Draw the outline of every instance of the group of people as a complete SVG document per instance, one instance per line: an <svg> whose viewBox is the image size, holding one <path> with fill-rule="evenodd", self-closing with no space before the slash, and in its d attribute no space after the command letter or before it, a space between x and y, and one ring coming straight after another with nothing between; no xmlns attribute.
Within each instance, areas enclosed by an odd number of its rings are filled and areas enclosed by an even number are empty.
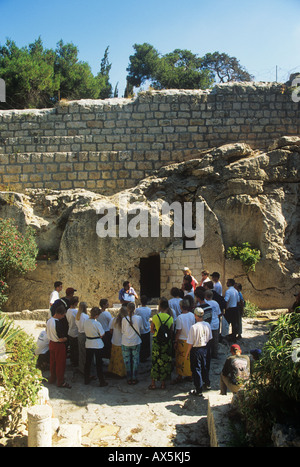
<svg viewBox="0 0 300 467"><path fill-rule="evenodd" d="M156 389L159 382L162 389L166 389L166 381L171 380L171 384L176 384L184 379L195 383L191 393L201 396L204 389L210 389L209 375L211 359L218 357L218 344L221 339L232 341L231 356L225 364L221 375L220 386L222 395L226 393L227 388L235 392L249 376L250 368L249 357L241 355L241 348L235 343L242 333L241 320L243 299L240 288L233 279L228 279L226 291L223 298L219 272L215 272L209 276L208 271L203 270L199 283L188 268L183 268L183 282L180 287L173 287L170 292L171 298L160 298L157 310L153 311L148 305L146 296L139 297L129 281L125 281L119 292L120 307L115 315L108 310L109 302L104 298L100 299L98 307L93 307L88 311L87 303L80 301L74 288L67 288L65 296L61 298L62 282L55 282L50 298L49 313L45 331L39 336L37 345L38 363L43 369L43 360L49 355L50 383L56 383L59 387L70 388L64 377L68 350L71 364L82 373L86 385L93 379L98 378L100 386L107 386L103 370L103 358L109 359L107 374L126 378L129 385L138 384L138 371L140 362L144 362L151 357L150 391ZM172 380L171 375L175 365L176 377ZM140 306L136 305L136 300L140 300ZM230 324L233 330L229 335Z"/></svg>

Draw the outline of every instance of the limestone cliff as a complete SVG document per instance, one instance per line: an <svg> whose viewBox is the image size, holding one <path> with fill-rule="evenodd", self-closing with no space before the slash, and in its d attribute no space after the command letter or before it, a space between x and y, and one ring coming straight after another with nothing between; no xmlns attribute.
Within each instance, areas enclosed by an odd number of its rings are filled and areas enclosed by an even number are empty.
<svg viewBox="0 0 300 467"><path fill-rule="evenodd" d="M11 281L10 297L5 308L10 311L28 309L47 308L54 280L62 280L65 288L69 286L76 288L80 299L88 302L89 306L97 305L101 297L108 297L111 303L118 303L118 292L124 280L131 280L139 295L142 276L141 259L160 255L160 270L150 270L150 282L160 275L160 294L169 297L170 287L181 285L182 275L181 267L187 266L191 268L194 275L199 278L202 268L220 272L224 291L227 278L232 277L242 283L244 297L264 309L289 307L293 294L300 290L300 198L299 193L300 137L281 137L266 151L252 150L250 146L240 143L227 145L202 152L196 159L163 167L133 188L110 197L79 189L66 191L28 190L25 194L2 192L0 217L14 217L22 229L27 225L35 226L37 234L37 241L41 251L50 255L48 260L39 260L37 269L25 277ZM121 222L119 210L115 222L115 237L108 236L101 238L97 229L99 218L99 201L104 206L119 206L120 199L126 195L130 207L136 202L150 208L150 203L160 206L164 203L191 203L195 212L196 203L204 202L204 244L198 249L187 249L183 238L176 236L171 228L169 236L151 236L150 228L144 237L120 236ZM248 242L254 247L260 249L262 257L254 272L246 274L240 262L226 259L225 252L228 246ZM161 223L166 225L166 219L162 218Z"/></svg>

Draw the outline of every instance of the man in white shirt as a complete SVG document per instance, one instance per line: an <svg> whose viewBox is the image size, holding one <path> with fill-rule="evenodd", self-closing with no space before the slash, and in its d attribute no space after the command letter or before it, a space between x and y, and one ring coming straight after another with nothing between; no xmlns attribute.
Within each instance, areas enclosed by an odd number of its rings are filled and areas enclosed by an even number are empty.
<svg viewBox="0 0 300 467"><path fill-rule="evenodd" d="M67 388L72 387L64 380L64 376L66 365L66 348L68 328L66 325L67 323L65 318L66 310L63 305L59 305L56 309L54 315L47 321L46 325L47 335L49 340L50 362L50 374L49 383L52 384L56 381L58 387Z"/></svg>
<svg viewBox="0 0 300 467"><path fill-rule="evenodd" d="M227 289L224 298L226 303L225 318L228 323L232 325L232 334L228 338L234 342L236 342L236 338L239 332L239 316L238 303L240 299L238 292L234 287L235 283L235 279L228 279L226 284L228 288Z"/></svg>
<svg viewBox="0 0 300 467"><path fill-rule="evenodd" d="M187 359L190 354L190 361L195 389L191 390L189 394L200 396L202 396L203 386L205 385L207 389L210 389L209 372L207 365L207 359L208 347L207 345L212 338L212 334L210 326L207 322L203 321L204 312L202 308L196 307L194 311L196 322L190 329L187 340L188 347L185 358Z"/></svg>
<svg viewBox="0 0 300 467"><path fill-rule="evenodd" d="M75 322L76 315L78 311L79 297L75 296L70 299L70 306L66 313L66 317L69 325L68 332L68 339L70 351L70 359L72 366L77 367L79 359L78 342L78 329Z"/></svg>
<svg viewBox="0 0 300 467"><path fill-rule="evenodd" d="M109 303L108 299L104 298L99 300L101 301L99 303L100 307L100 313L97 319L102 326L104 330L105 335L104 333L103 339L104 347L102 354L103 357L109 359L111 354L111 338L112 336L110 330L110 324L112 317L111 313L107 310L109 307Z"/></svg>
<svg viewBox="0 0 300 467"><path fill-rule="evenodd" d="M61 292L62 288L63 285L61 281L57 281L55 282L54 283L54 290L51 292L49 302L49 310L55 301L59 299L59 293ZM49 319L51 316L51 312L49 312Z"/></svg>
<svg viewBox="0 0 300 467"><path fill-rule="evenodd" d="M90 380L90 370L93 359L95 356L96 364L96 369L100 387L108 385L104 378L102 366L102 350L104 346L102 338L105 334L102 326L97 319L100 313L100 309L97 307L93 307L90 312L90 318L84 321L84 330L86 337L85 348L86 346L86 358L84 380L85 384L89 384Z"/></svg>

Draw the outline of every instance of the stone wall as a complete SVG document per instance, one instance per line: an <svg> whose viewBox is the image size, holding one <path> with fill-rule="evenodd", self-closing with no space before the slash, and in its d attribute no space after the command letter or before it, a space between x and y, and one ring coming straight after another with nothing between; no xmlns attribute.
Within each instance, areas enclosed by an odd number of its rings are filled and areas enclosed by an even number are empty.
<svg viewBox="0 0 300 467"><path fill-rule="evenodd" d="M206 149L240 141L247 143L253 148L266 148L270 142L282 135L296 135L300 133L300 105L292 100L290 91L284 84L266 83L233 84L217 85L213 90L201 91L161 91L145 92L133 99L62 101L56 108L0 111L0 184L6 188L21 192L28 188L42 188L60 190L83 188L108 195L136 185L139 181L163 166L197 157Z"/></svg>

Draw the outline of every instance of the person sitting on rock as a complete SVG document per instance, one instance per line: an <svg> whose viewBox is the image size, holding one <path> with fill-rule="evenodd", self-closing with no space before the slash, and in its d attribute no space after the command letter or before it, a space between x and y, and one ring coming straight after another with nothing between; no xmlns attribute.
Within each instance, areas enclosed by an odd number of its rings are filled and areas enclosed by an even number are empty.
<svg viewBox="0 0 300 467"><path fill-rule="evenodd" d="M243 386L250 376L250 358L246 355L242 355L242 351L239 345L233 344L230 349L231 355L226 360L221 373L220 378L220 395L226 395L228 389L235 394Z"/></svg>

